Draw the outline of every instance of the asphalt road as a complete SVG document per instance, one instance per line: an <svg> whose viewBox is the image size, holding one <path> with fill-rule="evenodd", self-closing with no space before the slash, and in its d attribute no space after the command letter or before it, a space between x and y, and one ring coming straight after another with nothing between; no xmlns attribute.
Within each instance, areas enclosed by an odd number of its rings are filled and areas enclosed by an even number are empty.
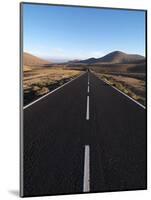
<svg viewBox="0 0 151 200"><path fill-rule="evenodd" d="M97 192L129 190L146 189L146 126L146 110L113 88L97 78L92 72L86 72L85 74L69 83L37 102L24 109L24 125L23 129L24 141L24 196L52 195L59 194L68 194L88 192Z"/></svg>

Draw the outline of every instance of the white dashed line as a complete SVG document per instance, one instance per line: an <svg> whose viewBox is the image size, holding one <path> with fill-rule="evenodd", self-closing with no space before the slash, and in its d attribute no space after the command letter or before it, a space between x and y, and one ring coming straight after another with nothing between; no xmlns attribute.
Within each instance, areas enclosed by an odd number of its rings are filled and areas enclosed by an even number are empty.
<svg viewBox="0 0 151 200"><path fill-rule="evenodd" d="M88 84L88 88L87 92L89 93L89 86Z"/></svg>
<svg viewBox="0 0 151 200"><path fill-rule="evenodd" d="M85 145L84 156L84 171L83 186L83 192L89 192L90 190L90 147L89 145Z"/></svg>
<svg viewBox="0 0 151 200"><path fill-rule="evenodd" d="M89 96L87 96L87 105L86 116L86 120L89 120Z"/></svg>

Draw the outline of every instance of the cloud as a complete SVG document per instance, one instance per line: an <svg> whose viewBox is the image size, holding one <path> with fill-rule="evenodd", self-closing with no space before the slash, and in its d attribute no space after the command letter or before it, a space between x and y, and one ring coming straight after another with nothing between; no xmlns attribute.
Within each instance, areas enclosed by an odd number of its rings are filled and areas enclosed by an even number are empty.
<svg viewBox="0 0 151 200"><path fill-rule="evenodd" d="M105 55L105 52L101 51L94 51L92 52L91 53L91 57L101 57Z"/></svg>

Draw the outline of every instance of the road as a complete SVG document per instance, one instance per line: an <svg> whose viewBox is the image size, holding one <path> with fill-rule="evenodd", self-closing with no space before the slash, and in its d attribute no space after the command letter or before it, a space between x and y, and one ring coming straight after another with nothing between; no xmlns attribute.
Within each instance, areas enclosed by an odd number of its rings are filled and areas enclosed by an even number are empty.
<svg viewBox="0 0 151 200"><path fill-rule="evenodd" d="M98 78L91 72L86 73L57 90L29 106L24 109L24 176L24 196L30 196L80 193L114 191L146 189L146 110Z"/></svg>

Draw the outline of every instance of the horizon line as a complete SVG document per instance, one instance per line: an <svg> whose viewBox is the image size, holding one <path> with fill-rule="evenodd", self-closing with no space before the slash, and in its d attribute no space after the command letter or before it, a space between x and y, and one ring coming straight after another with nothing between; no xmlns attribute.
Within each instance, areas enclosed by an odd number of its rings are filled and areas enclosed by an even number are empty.
<svg viewBox="0 0 151 200"><path fill-rule="evenodd" d="M96 59L101 58L111 53L116 52L124 53L130 55L135 55L144 56L142 57L146 58L146 55L144 55L136 53L130 53L118 50L113 50L115 51L111 51L108 53L103 54L105 55L95 56L89 56L84 58L84 57L82 58L78 57L80 58L76 57L69 58L65 57L53 57L43 56L35 53L35 54L31 52L27 51L23 51L23 55L25 53L27 53L31 55L47 61L49 61L53 60L59 63L60 62L66 62L76 60L85 60L93 58Z"/></svg>

